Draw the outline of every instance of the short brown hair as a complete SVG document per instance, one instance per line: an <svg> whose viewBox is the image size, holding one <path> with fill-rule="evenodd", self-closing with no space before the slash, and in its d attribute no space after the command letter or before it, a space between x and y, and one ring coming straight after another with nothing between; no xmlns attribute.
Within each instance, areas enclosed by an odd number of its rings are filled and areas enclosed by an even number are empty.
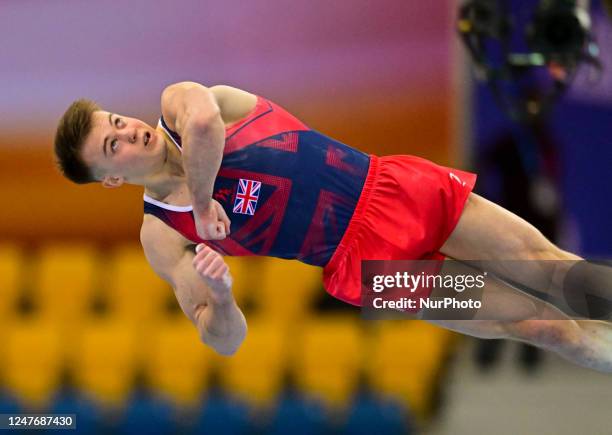
<svg viewBox="0 0 612 435"><path fill-rule="evenodd" d="M72 103L61 118L59 122L55 137L54 148L58 166L63 175L70 180L79 184L83 184L97 181L94 176L90 167L85 164L81 155L81 150L86 139L92 129L92 114L96 111L101 110L100 106L93 101L85 99L79 99Z"/></svg>

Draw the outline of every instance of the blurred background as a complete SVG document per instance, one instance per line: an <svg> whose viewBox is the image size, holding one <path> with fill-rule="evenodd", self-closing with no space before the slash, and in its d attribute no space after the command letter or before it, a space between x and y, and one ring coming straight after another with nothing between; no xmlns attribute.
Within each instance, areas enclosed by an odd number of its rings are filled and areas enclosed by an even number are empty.
<svg viewBox="0 0 612 435"><path fill-rule="evenodd" d="M612 163L612 73L604 67L612 62L612 27L599 2L592 2L591 16L605 71L595 84L581 69L567 94L535 128L518 127L496 103L488 87L473 80L469 60L455 29L460 1L352 0L293 2L279 0L206 2L192 0L158 4L146 1L0 0L0 81L0 193L4 203L0 223L0 413L31 412L77 413L78 433L222 433L226 434L343 433L609 433L612 379L511 344L504 349L490 341L483 344L420 322L364 321L357 310L332 300L321 287L320 270L292 262L269 259L229 259L236 283L234 292L249 321L249 336L234 358L219 357L198 343L197 334L177 306L171 289L151 273L137 241L142 215L142 190L133 186L111 191L96 185L74 186L56 172L51 151L56 122L74 98L89 97L110 110L157 123L160 93L166 85L184 80L235 86L266 97L289 110L313 128L359 149L379 155L406 153L480 173L478 192L508 207L529 220L563 247L588 257L611 258L612 184L608 180ZM511 5L523 8L531 2L516 0Z"/></svg>

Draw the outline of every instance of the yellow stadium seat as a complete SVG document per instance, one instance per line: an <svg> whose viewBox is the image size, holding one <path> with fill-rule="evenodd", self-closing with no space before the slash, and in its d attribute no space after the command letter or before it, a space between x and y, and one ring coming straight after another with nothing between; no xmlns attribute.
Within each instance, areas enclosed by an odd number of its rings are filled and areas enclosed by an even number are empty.
<svg viewBox="0 0 612 435"><path fill-rule="evenodd" d="M306 393L323 401L329 406L336 408L346 405L358 385L363 353L363 333L355 317L341 316L332 316L313 319L303 323L301 331L301 340L298 344L297 357L293 368L296 381L299 388Z"/></svg>
<svg viewBox="0 0 612 435"><path fill-rule="evenodd" d="M230 257L228 256L223 258L229 266L233 281L232 291L237 304L241 307L248 301L253 300L258 297L259 281L261 266L265 263L265 259L256 257Z"/></svg>
<svg viewBox="0 0 612 435"><path fill-rule="evenodd" d="M176 316L159 322L150 332L150 341L144 359L145 369L148 383L156 393L167 397L180 406L193 406L197 404L208 385L209 373L215 357L212 350L201 342L195 327L185 316Z"/></svg>
<svg viewBox="0 0 612 435"><path fill-rule="evenodd" d="M164 280L157 276L145 258L142 248L136 244L126 244L116 248L110 253L106 267L106 289L105 294L109 310L113 315L141 325L149 325L164 315L168 305L174 298L173 290Z"/></svg>
<svg viewBox="0 0 612 435"><path fill-rule="evenodd" d="M366 363L368 380L373 389L383 394L393 396L401 400L421 419L426 419L430 411L437 378L448 354L454 339L454 334L425 322L401 320L380 322L371 342L369 359Z"/></svg>
<svg viewBox="0 0 612 435"><path fill-rule="evenodd" d="M278 395L282 387L287 363L287 343L288 337L284 328L277 323L258 316L259 317L249 319L247 337L236 354L228 358L222 357L219 364L220 368L219 374L222 384L228 392L250 403L255 407L271 405Z"/></svg>
<svg viewBox="0 0 612 435"><path fill-rule="evenodd" d="M257 276L255 295L256 304L262 314L283 322L296 322L305 317L313 300L322 287L322 273L320 268L304 264L294 260L289 261L273 258L267 258L263 264L260 272Z"/></svg>
<svg viewBox="0 0 612 435"><path fill-rule="evenodd" d="M17 245L7 244L0 244L0 295L0 326L14 318L17 311L17 303L22 288L22 284L25 272L25 258L22 251Z"/></svg>
<svg viewBox="0 0 612 435"><path fill-rule="evenodd" d="M3 374L5 387L21 399L26 408L33 410L46 408L60 384L63 365L63 345L61 332L57 326L39 317L29 317L10 323L6 329L3 342Z"/></svg>
<svg viewBox="0 0 612 435"><path fill-rule="evenodd" d="M71 325L79 321L88 314L95 295L98 274L97 267L97 252L92 245L78 244L50 244L43 247L38 254L36 271L32 285L33 300L43 316L53 319L64 325Z"/></svg>
<svg viewBox="0 0 612 435"><path fill-rule="evenodd" d="M71 361L71 365L76 387L88 394L104 406L111 407L121 405L130 393L138 362L140 340L132 324L110 317L90 319L82 325L75 343L75 353Z"/></svg>

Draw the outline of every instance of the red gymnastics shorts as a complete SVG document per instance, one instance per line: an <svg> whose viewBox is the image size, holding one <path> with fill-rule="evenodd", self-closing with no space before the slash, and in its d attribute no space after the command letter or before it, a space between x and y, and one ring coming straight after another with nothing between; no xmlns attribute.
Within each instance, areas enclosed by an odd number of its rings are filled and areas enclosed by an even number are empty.
<svg viewBox="0 0 612 435"><path fill-rule="evenodd" d="M324 268L323 281L326 291L336 298L357 306L361 306L361 260L441 260L445 258L439 251L456 226L468 197L476 181L475 174L440 166L421 158L405 155L382 157L371 156L369 171L359 200L352 218L342 239L330 261ZM413 295L426 298L430 294Z"/></svg>

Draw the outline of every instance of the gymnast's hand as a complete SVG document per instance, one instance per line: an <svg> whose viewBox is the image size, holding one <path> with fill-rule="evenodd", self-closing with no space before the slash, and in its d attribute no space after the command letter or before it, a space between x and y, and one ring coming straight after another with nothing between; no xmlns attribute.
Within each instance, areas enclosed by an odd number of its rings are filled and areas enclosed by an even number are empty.
<svg viewBox="0 0 612 435"><path fill-rule="evenodd" d="M224 240L230 233L230 226L231 222L220 203L213 199L211 199L208 209L202 212L197 211L194 207L194 213L196 228L198 236L204 240Z"/></svg>
<svg viewBox="0 0 612 435"><path fill-rule="evenodd" d="M231 292L232 284L232 278L227 264L221 255L204 244L199 244L196 248L196 254L193 259L193 266L199 275L211 290L210 295L212 304L223 304L231 301L233 297Z"/></svg>

